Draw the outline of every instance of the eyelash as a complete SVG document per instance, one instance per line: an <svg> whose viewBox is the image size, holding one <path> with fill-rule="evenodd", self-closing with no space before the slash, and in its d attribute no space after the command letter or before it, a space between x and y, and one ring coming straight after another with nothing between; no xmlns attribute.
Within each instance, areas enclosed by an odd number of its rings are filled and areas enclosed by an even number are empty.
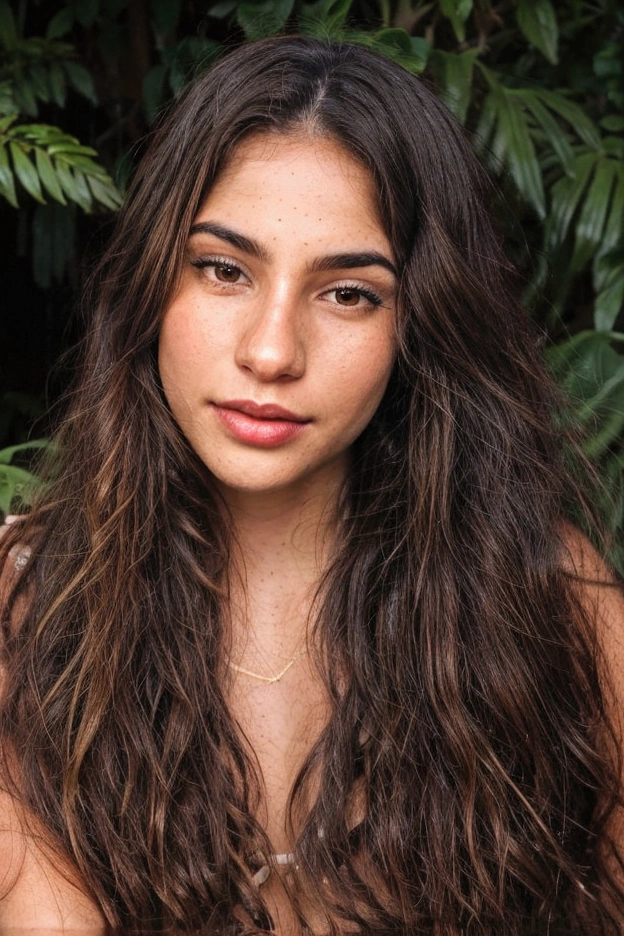
<svg viewBox="0 0 624 936"><path fill-rule="evenodd" d="M381 306L383 301L381 297L371 290L367 289L356 283L343 282L334 287L328 292L337 292L342 290L355 292L365 299L369 301L372 306L376 307Z"/></svg>
<svg viewBox="0 0 624 936"><path fill-rule="evenodd" d="M239 264L224 256L209 256L207 257L202 257L194 258L190 260L191 265L197 269L203 269L211 267L227 267L238 271L246 276L245 271L241 268Z"/></svg>
<svg viewBox="0 0 624 936"><path fill-rule="evenodd" d="M239 264L224 256L210 256L208 257L199 257L190 260L191 265L197 269L215 268L220 266L227 267L240 272L245 276L248 276ZM377 293L354 282L343 282L338 284L326 292L337 292L342 290L355 292L365 299L374 307L378 307L383 304L383 300Z"/></svg>

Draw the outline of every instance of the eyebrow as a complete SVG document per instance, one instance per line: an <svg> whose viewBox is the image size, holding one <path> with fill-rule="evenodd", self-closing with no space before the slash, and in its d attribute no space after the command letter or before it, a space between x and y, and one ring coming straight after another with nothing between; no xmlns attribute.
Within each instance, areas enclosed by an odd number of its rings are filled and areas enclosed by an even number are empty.
<svg viewBox="0 0 624 936"><path fill-rule="evenodd" d="M354 269L372 266L380 266L391 272L398 280L398 273L393 263L382 253L375 251L363 251L335 254L329 255L315 259L309 267L309 272L320 272L343 269ZM270 256L258 242L226 226L210 221L194 223L190 230L190 236L197 234L208 234L213 235L248 254L265 262L269 262Z"/></svg>
<svg viewBox="0 0 624 936"><path fill-rule="evenodd" d="M258 242L239 233L223 225L208 221L193 224L188 235L191 236L197 234L211 234L241 250L251 256L255 257L264 261L268 261L269 257L267 253Z"/></svg>

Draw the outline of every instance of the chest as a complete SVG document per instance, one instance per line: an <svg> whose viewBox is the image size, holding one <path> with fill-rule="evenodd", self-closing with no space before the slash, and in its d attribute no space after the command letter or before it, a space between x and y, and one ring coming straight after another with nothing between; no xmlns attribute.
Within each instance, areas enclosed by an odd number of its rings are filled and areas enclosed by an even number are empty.
<svg viewBox="0 0 624 936"><path fill-rule="evenodd" d="M261 786L261 802L257 818L268 834L275 852L288 852L293 844L288 833L287 817L289 796L297 776L329 718L329 705L325 689L318 675L306 660L298 659L279 681L267 683L243 673L234 672L229 692L228 704L257 770Z"/></svg>

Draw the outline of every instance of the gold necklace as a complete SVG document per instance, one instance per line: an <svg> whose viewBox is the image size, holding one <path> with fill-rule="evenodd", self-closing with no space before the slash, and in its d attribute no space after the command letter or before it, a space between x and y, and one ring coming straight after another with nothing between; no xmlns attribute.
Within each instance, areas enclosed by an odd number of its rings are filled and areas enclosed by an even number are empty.
<svg viewBox="0 0 624 936"><path fill-rule="evenodd" d="M301 656L304 648L300 647L293 657L279 673L273 676L268 676L256 673L234 663L228 659L228 664L231 669L237 672L268 684L274 684L281 680L283 676L287 673L294 664Z"/></svg>

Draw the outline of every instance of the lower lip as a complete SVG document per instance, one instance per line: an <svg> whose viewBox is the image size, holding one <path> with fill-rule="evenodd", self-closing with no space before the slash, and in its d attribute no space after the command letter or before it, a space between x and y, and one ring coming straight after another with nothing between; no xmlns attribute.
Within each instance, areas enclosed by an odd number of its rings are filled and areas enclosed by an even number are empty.
<svg viewBox="0 0 624 936"><path fill-rule="evenodd" d="M229 432L233 436L240 441L250 445L268 448L280 446L299 435L308 423L277 419L263 419L254 417L240 411L217 406L213 404L213 409L221 422Z"/></svg>

